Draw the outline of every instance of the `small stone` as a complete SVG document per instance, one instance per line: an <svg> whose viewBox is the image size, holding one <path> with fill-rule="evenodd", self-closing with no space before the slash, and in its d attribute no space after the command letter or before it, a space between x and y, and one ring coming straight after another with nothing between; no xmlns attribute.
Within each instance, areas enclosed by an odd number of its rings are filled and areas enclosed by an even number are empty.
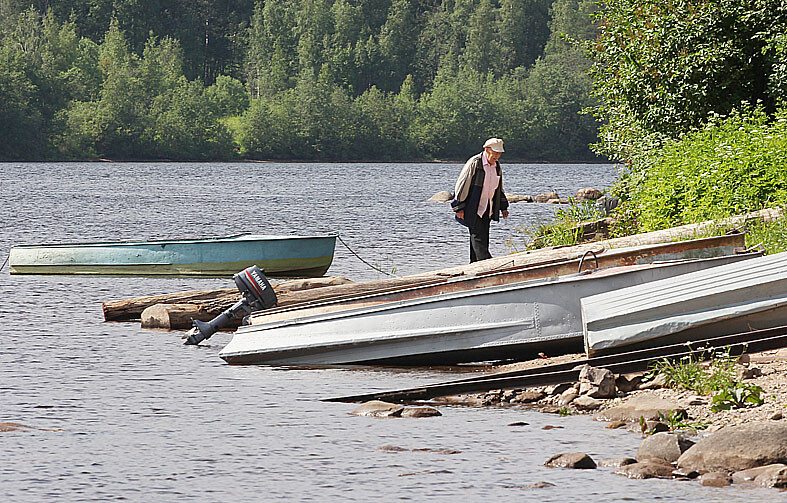
<svg viewBox="0 0 787 503"><path fill-rule="evenodd" d="M610 458L600 459L598 463L598 467L618 468L624 466L637 463L637 460L632 458L625 457L623 458Z"/></svg>
<svg viewBox="0 0 787 503"><path fill-rule="evenodd" d="M542 430L563 429L563 426L546 425L542 427Z"/></svg>
<svg viewBox="0 0 787 503"><path fill-rule="evenodd" d="M525 390L517 393L516 396L511 399L511 403L529 403L538 401L542 399L546 396L545 393L539 391Z"/></svg>
<svg viewBox="0 0 787 503"><path fill-rule="evenodd" d="M597 189L593 188L580 188L575 194L575 200L580 202L582 201L595 200L599 199L602 195L601 191Z"/></svg>
<svg viewBox="0 0 787 503"><path fill-rule="evenodd" d="M593 410L597 409L602 406L602 401L598 400L587 395L583 395L574 399L572 403L573 406L580 410Z"/></svg>
<svg viewBox="0 0 787 503"><path fill-rule="evenodd" d="M636 389L642 381L643 375L642 373L632 373L628 374L621 374L616 377L615 382L616 388L620 391L624 393L628 393Z"/></svg>
<svg viewBox="0 0 787 503"><path fill-rule="evenodd" d="M660 432L648 437L643 441L638 449L636 458L640 461L651 459L655 459L669 463L673 463L677 461L681 454L694 445L694 442L684 435L665 432Z"/></svg>
<svg viewBox="0 0 787 503"><path fill-rule="evenodd" d="M773 420L779 420L783 419L783 415L782 412L777 412L771 416L770 419Z"/></svg>
<svg viewBox="0 0 787 503"><path fill-rule="evenodd" d="M546 193L537 195L533 198L535 203L546 203L552 200L559 200L559 196L555 191L550 193Z"/></svg>
<svg viewBox="0 0 787 503"><path fill-rule="evenodd" d="M0 422L0 432L24 431L31 428L22 424L11 422Z"/></svg>
<svg viewBox="0 0 787 503"><path fill-rule="evenodd" d="M453 194L448 191L439 191L427 200L427 202L431 202L442 203L451 201L453 198Z"/></svg>
<svg viewBox="0 0 787 503"><path fill-rule="evenodd" d="M614 421L604 427L607 429L618 429L627 426L629 423L622 421Z"/></svg>
<svg viewBox="0 0 787 503"><path fill-rule="evenodd" d="M596 463L586 453L574 452L572 453L563 453L555 455L545 462L545 466L553 468L596 469Z"/></svg>
<svg viewBox="0 0 787 503"><path fill-rule="evenodd" d="M652 460L645 460L647 461L622 466L612 473L625 476L631 479L668 478L671 478L673 469L672 465L665 463Z"/></svg>
<svg viewBox="0 0 787 503"><path fill-rule="evenodd" d="M507 425L508 426L512 427L515 426L525 426L529 425L529 423L522 421L518 421L520 422L514 422Z"/></svg>
<svg viewBox="0 0 787 503"><path fill-rule="evenodd" d="M426 417L437 417L442 415L438 410L431 407L409 407L400 412L401 417L421 418Z"/></svg>
<svg viewBox="0 0 787 503"><path fill-rule="evenodd" d="M553 487L556 485L545 481L540 481L538 482L533 483L529 484L526 484L522 486L523 488L532 489L540 489L549 487Z"/></svg>
<svg viewBox="0 0 787 503"><path fill-rule="evenodd" d="M544 390L545 393L550 396L555 395L560 395L567 390L573 387L573 384L565 383L555 385L551 386L547 386Z"/></svg>
<svg viewBox="0 0 787 503"><path fill-rule="evenodd" d="M363 403L349 414L360 416L379 417L391 417L400 416L405 407L401 405L375 400Z"/></svg>
<svg viewBox="0 0 787 503"><path fill-rule="evenodd" d="M731 485L730 475L726 472L708 472L700 476L700 485L704 486L713 487L725 487Z"/></svg>
<svg viewBox="0 0 787 503"><path fill-rule="evenodd" d="M642 382L638 385L637 389L643 390L647 390L660 389L666 387L667 380L665 374L658 374L655 378L651 380L646 382Z"/></svg>
<svg viewBox="0 0 787 503"><path fill-rule="evenodd" d="M570 388L561 394L558 400L558 405L567 405L571 403L575 399L579 396L577 392L574 388Z"/></svg>
<svg viewBox="0 0 787 503"><path fill-rule="evenodd" d="M599 368L585 364L581 367L579 375L580 390L580 394L586 394L594 398L610 398L616 395L616 387L614 374L607 369Z"/></svg>
<svg viewBox="0 0 787 503"><path fill-rule="evenodd" d="M620 405L602 410L595 415L596 420L608 421L619 420L617 421L639 422L641 416L648 420L657 420L660 413L667 417L670 414L685 414L685 410L681 408L677 402L660 398L654 391L633 395Z"/></svg>
<svg viewBox="0 0 787 503"><path fill-rule="evenodd" d="M409 449L391 445L386 445L379 447L378 450L388 452L402 452L409 451Z"/></svg>
<svg viewBox="0 0 787 503"><path fill-rule="evenodd" d="M687 471L679 469L675 469L672 473L674 477L684 479L695 479L700 476L699 472L691 470Z"/></svg>
<svg viewBox="0 0 787 503"><path fill-rule="evenodd" d="M521 202L533 202L533 197L529 195L521 195L506 193L506 197L507 201L511 204Z"/></svg>

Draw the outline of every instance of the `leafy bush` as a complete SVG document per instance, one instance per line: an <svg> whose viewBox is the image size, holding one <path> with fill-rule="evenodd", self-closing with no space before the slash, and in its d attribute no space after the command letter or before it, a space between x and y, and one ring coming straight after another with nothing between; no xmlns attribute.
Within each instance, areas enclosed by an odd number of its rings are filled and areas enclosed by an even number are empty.
<svg viewBox="0 0 787 503"><path fill-rule="evenodd" d="M729 351L713 353L709 365L702 364L705 352L700 350L692 353L675 362L667 359L659 360L651 365L651 377L659 374L664 376L666 387L677 387L691 390L702 395L708 395L716 391L732 387L736 384L735 362L736 358L730 356Z"/></svg>
<svg viewBox="0 0 787 503"><path fill-rule="evenodd" d="M650 379L659 374L665 376L665 384L669 387L678 387L688 389L702 395L713 395L711 410L715 412L736 407L742 407L750 404L759 405L765 402L761 397L762 388L752 384L743 383L737 380L735 368L736 358L731 356L728 348L726 351L718 351L711 355L710 362L706 364L701 363L706 351L693 352L676 363L666 359L655 362L649 375Z"/></svg>
<svg viewBox="0 0 787 503"><path fill-rule="evenodd" d="M713 397L713 403L711 410L715 412L737 408L745 407L747 404L760 405L765 402L761 397L762 390L761 386L739 383L735 386L723 389Z"/></svg>
<svg viewBox="0 0 787 503"><path fill-rule="evenodd" d="M736 113L724 119L718 119L703 129L685 135L682 139L667 143L664 148L653 154L647 166L627 181L628 199L635 206L641 231L648 231L729 216L787 203L787 108L782 108L772 121L760 109L747 114Z"/></svg>

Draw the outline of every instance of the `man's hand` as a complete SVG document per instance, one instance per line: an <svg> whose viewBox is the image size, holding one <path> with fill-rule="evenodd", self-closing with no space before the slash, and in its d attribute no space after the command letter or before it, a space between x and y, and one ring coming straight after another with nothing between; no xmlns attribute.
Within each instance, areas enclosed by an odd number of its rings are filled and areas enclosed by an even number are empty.
<svg viewBox="0 0 787 503"><path fill-rule="evenodd" d="M460 219L464 219L464 210L460 210L456 212L456 217L458 217Z"/></svg>
<svg viewBox="0 0 787 503"><path fill-rule="evenodd" d="M508 210L502 210L502 214L503 218L508 218L509 214Z"/></svg>

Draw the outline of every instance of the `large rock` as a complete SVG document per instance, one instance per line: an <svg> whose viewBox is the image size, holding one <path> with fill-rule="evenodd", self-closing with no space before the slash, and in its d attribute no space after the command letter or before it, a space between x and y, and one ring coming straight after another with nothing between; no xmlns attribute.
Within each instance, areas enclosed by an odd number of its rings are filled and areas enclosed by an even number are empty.
<svg viewBox="0 0 787 503"><path fill-rule="evenodd" d="M678 467L683 470L694 470L701 473L713 471L738 471L775 463L787 463L787 423L769 421L767 422L755 422L724 428L702 439L682 454L678 460Z"/></svg>
<svg viewBox="0 0 787 503"><path fill-rule="evenodd" d="M775 473L787 467L787 465L781 463L777 463L739 471L732 474L732 483L737 484L754 483L755 479L761 475Z"/></svg>
<svg viewBox="0 0 787 503"><path fill-rule="evenodd" d="M545 466L555 468L596 469L596 463L586 453L574 452L572 453L563 453L555 455L545 462Z"/></svg>
<svg viewBox="0 0 787 503"><path fill-rule="evenodd" d="M601 191L597 189L593 188L582 188L577 191L575 195L575 200L578 201L595 200L599 199L602 195Z"/></svg>
<svg viewBox="0 0 787 503"><path fill-rule="evenodd" d="M677 461L683 452L695 444L692 440L681 434L662 432L647 437L641 444L637 452L636 457L638 461L642 461L650 459L655 459L673 463Z"/></svg>
<svg viewBox="0 0 787 503"><path fill-rule="evenodd" d="M770 488L778 488L782 489L787 488L787 467L765 472L756 477L754 481L755 485Z"/></svg>
<svg viewBox="0 0 787 503"><path fill-rule="evenodd" d="M443 203L452 201L453 197L452 193L447 191L440 191L435 194L426 201L429 202Z"/></svg>
<svg viewBox="0 0 787 503"><path fill-rule="evenodd" d="M579 375L579 390L580 394L589 396L593 398L611 398L616 396L616 390L615 377L613 373L607 369L599 368L585 364L581 367Z"/></svg>
<svg viewBox="0 0 787 503"><path fill-rule="evenodd" d="M559 196L555 191L550 193L546 193L537 195L533 198L534 202L539 203L546 203L551 200L555 200L555 199L559 200Z"/></svg>
<svg viewBox="0 0 787 503"><path fill-rule="evenodd" d="M655 420L659 419L659 413L668 416L675 411L674 413L685 414L685 410L676 402L664 399L651 392L645 392L632 397L622 404L618 406L609 408L598 412L595 416L596 420L607 421L615 421L638 422L641 416L646 420Z"/></svg>
<svg viewBox="0 0 787 503"><path fill-rule="evenodd" d="M364 403L351 412L352 415L378 417L393 417L400 416L405 408L404 406L377 400L373 400Z"/></svg>

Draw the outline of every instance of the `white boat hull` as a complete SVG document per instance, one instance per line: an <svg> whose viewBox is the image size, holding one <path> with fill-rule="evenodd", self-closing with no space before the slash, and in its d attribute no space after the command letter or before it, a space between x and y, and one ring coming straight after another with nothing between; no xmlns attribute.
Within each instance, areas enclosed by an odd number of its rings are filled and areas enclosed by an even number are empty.
<svg viewBox="0 0 787 503"><path fill-rule="evenodd" d="M783 325L787 311L787 252L756 258L742 263L732 263L710 270L702 270L667 281L663 280L588 297L581 300L586 351L590 356L621 349L631 350L656 344L675 343L760 329L765 329Z"/></svg>
<svg viewBox="0 0 787 503"><path fill-rule="evenodd" d="M440 364L521 358L559 346L563 352L574 347L581 351L583 341L580 299L586 296L670 277L743 259L743 255L719 258L603 269L593 273L530 281L387 303L240 327L219 355L230 364L320 365L329 364L381 363L402 364Z"/></svg>

